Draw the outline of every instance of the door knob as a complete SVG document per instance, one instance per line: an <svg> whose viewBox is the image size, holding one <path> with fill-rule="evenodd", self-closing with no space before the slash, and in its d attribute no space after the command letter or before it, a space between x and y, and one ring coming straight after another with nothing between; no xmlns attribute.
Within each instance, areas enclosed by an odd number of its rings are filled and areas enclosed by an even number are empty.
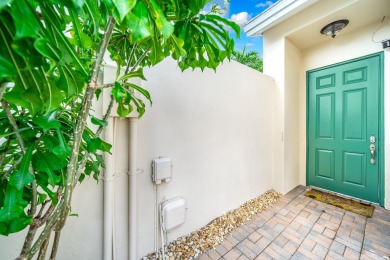
<svg viewBox="0 0 390 260"><path fill-rule="evenodd" d="M375 154L376 146L374 144L370 144L370 148L369 146L371 154L371 158L370 162L371 164L375 164Z"/></svg>

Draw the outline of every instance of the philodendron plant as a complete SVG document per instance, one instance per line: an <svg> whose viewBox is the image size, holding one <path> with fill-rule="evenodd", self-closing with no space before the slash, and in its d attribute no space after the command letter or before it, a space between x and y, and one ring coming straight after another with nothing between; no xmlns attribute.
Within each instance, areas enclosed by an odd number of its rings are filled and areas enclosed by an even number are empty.
<svg viewBox="0 0 390 260"><path fill-rule="evenodd" d="M5 236L28 228L27 235L17 259L30 259L38 253L38 259L44 259L48 250L50 237L54 235L54 242L50 251L50 259L55 258L62 229L68 216L72 215L71 208L72 195L77 183L81 182L87 176L92 176L97 180L104 163L101 152L110 152L111 145L103 141L99 136L107 123L107 119L114 102L118 103L117 114L123 118L135 108L141 118L145 110L145 101L152 101L148 91L130 82L130 78L137 77L145 80L142 67L155 65L169 56L176 60L182 70L189 68L215 68L226 58L230 58L235 42L229 37L229 29L239 36L240 27L215 13L200 12L211 0L66 0L1 0L0 5L0 218L0 234ZM97 79L103 63L103 57L106 51L118 66L117 80L111 84L99 85ZM90 115L92 99L98 98L103 88L111 88L111 101L103 118L97 118ZM87 127L87 122L97 125L97 130L93 131ZM119 68L125 68L125 73L119 77Z"/></svg>

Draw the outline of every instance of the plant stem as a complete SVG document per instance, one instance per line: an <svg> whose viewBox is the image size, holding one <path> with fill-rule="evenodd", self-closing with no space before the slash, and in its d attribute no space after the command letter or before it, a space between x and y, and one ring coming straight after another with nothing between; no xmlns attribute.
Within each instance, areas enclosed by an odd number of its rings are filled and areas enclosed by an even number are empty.
<svg viewBox="0 0 390 260"><path fill-rule="evenodd" d="M25 145L22 137L19 132L19 129L10 109L9 110L8 103L4 101L1 102L1 103L4 110L5 110L7 117L15 132L15 134L20 146L23 153L25 153ZM27 252L30 248L36 233L36 228L34 228L33 221L30 225L29 231L27 235L22 249L21 254L22 255ZM29 216L34 216L36 211L37 197L37 187L35 179L31 184L32 199L31 200L31 207L29 211ZM32 174L33 172L33 168L32 170L31 162L30 165L29 169Z"/></svg>
<svg viewBox="0 0 390 260"><path fill-rule="evenodd" d="M7 171L3 176L2 179L3 180L10 174L11 174L14 169L19 166L23 158L22 155Z"/></svg>
<svg viewBox="0 0 390 260"><path fill-rule="evenodd" d="M8 83L4 82L0 84L0 101L1 101L6 88L7 84Z"/></svg>
<svg viewBox="0 0 390 260"><path fill-rule="evenodd" d="M13 128L14 131L18 142L24 154L26 149L25 148L23 140L18 130L20 130L19 129L15 120L10 109L9 108L8 103L4 101L1 102L1 103L4 110L5 110L7 118L8 118L9 122Z"/></svg>
<svg viewBox="0 0 390 260"><path fill-rule="evenodd" d="M135 70L146 56L148 53L150 49L151 48L147 48L145 51L140 57L137 61L135 65L133 66L130 72L136 71Z"/></svg>
<svg viewBox="0 0 390 260"><path fill-rule="evenodd" d="M77 183L82 172L84 171L86 163L90 154L88 151L86 151L81 162L80 163L73 182L73 186L75 186ZM104 121L106 121L110 114L114 103L114 99L112 95L110 97L111 99L109 105L103 118ZM94 136L94 138L98 137L101 133L104 128L104 126L99 126L99 127Z"/></svg>
<svg viewBox="0 0 390 260"><path fill-rule="evenodd" d="M127 74L129 70L131 62L135 53L136 49L139 46L135 43L133 46L131 53L129 57L129 58L125 72L125 74Z"/></svg>
<svg viewBox="0 0 390 260"><path fill-rule="evenodd" d="M110 88L114 87L116 85L113 83L107 83L109 84L105 84L100 87L99 88L99 89Z"/></svg>
<svg viewBox="0 0 390 260"><path fill-rule="evenodd" d="M46 225L44 229L29 251L20 254L20 256L16 259L31 259L34 254L41 248L46 239L50 236L52 228L57 220L58 216L62 210L63 204L61 201L57 206L53 204L50 206L43 217L39 219L37 216L30 225L30 230L29 228L28 235L31 231L31 233L36 232L39 227L46 223ZM63 188L59 187L57 191L57 199L58 201L62 192ZM42 214L42 208L38 215ZM27 241L27 236L26 239ZM32 243L32 238L31 241Z"/></svg>
<svg viewBox="0 0 390 260"><path fill-rule="evenodd" d="M48 247L50 240L50 233L49 235L43 243L41 247L40 248L37 260L45 260L45 258Z"/></svg>
<svg viewBox="0 0 390 260"><path fill-rule="evenodd" d="M75 130L73 134L73 145L71 154L67 168L66 177L66 182L63 200L64 206L60 215L59 223L58 227L60 231L65 223L67 217L70 210L71 198L73 187L73 181L75 176L80 146L82 139L82 134L85 128L91 105L94 94L97 88L97 82L98 76L103 59L104 54L106 50L110 39L112 34L113 29L116 23L114 18L111 15L108 20L108 21L104 35L100 47L99 52L95 61L92 72L90 80L83 98L81 110L79 114L79 119Z"/></svg>
<svg viewBox="0 0 390 260"><path fill-rule="evenodd" d="M35 179L31 184L31 190L32 196L31 203L31 207L29 211L29 216L35 217L34 216L36 212L37 206L37 184ZM30 165L30 169L32 169L31 163Z"/></svg>
<svg viewBox="0 0 390 260"><path fill-rule="evenodd" d="M2 165L7 154L8 149L11 142L11 136L8 136L4 149L4 151L1 155L0 160L0 168L1 166Z"/></svg>
<svg viewBox="0 0 390 260"><path fill-rule="evenodd" d="M61 231L56 231L55 234L54 243L53 241L52 251L50 256L50 260L55 260L56 254L57 254L59 241L60 239Z"/></svg>

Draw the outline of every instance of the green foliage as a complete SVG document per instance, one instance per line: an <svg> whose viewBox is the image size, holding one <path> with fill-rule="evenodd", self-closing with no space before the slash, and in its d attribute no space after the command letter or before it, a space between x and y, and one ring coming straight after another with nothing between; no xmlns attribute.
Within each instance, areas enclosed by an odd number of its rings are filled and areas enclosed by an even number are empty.
<svg viewBox="0 0 390 260"><path fill-rule="evenodd" d="M147 90L133 83L132 78L146 80L142 67L155 65L170 55L176 60L181 69L210 68L215 69L226 58L231 58L235 42L229 37L228 26L239 36L241 30L237 25L215 14L198 14L209 0L185 0L181 1L159 0L7 0L0 3L0 214L0 234L5 235L19 231L29 226L28 235L20 257L30 259L38 251L50 232L61 230L70 211L72 193L77 184L90 175L97 180L104 163L101 153L110 152L111 146L98 136L106 125L111 105L104 118L92 117L88 121L97 126L98 130L94 132L85 125L89 116L91 100L94 96L98 97L103 88L111 88L112 99L117 103L117 114L123 118L135 109L140 117L145 113L145 102L152 104L152 98ZM102 57L106 50L118 66L116 83L101 86L97 85L97 76L103 61ZM35 231L44 224L45 230L34 240ZM121 75L120 67L125 68L125 73Z"/></svg>
<svg viewBox="0 0 390 260"><path fill-rule="evenodd" d="M245 47L242 52L238 51L237 50L233 51L232 56L231 58L236 61L252 68L261 72L263 72L263 61L260 57L258 52L254 51L246 52L246 51Z"/></svg>

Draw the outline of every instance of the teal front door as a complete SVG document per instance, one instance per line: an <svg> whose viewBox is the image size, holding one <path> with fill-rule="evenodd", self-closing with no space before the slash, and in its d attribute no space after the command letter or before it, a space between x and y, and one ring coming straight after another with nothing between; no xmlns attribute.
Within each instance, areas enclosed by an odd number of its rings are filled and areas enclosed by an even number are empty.
<svg viewBox="0 0 390 260"><path fill-rule="evenodd" d="M381 156L381 148L382 136L381 125L382 107L381 103L382 97L382 54L376 54L335 65L307 72L308 92L308 123L307 178L307 184L376 203L380 202L380 188L382 163Z"/></svg>

